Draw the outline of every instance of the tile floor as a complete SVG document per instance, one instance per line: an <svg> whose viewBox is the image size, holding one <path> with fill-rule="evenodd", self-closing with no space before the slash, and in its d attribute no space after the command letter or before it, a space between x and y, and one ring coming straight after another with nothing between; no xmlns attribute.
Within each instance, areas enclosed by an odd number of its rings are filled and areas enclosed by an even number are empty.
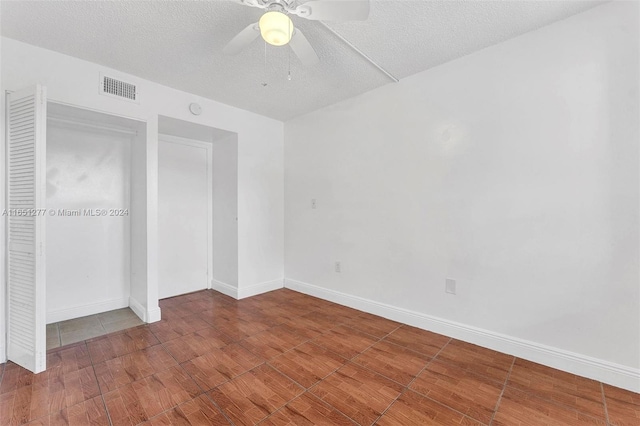
<svg viewBox="0 0 640 426"><path fill-rule="evenodd" d="M163 321L122 330L48 351L48 370L36 376L12 363L0 366L0 425L131 425L143 423L151 425L189 424L198 425L356 425L460 425L640 425L640 394L633 393L429 332L424 331L285 289L238 301L212 291L203 291L161 301Z"/></svg>
<svg viewBox="0 0 640 426"><path fill-rule="evenodd" d="M47 350L56 348L114 332L137 326L144 324L135 313L129 308L124 308L98 314L55 323L47 324Z"/></svg>

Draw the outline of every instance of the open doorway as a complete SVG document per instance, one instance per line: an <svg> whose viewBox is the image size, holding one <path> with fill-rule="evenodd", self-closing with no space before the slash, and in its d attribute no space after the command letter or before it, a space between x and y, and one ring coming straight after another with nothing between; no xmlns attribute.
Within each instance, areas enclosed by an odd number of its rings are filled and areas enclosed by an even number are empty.
<svg viewBox="0 0 640 426"><path fill-rule="evenodd" d="M161 299L213 287L211 282L224 280L227 285L237 286L237 134L223 130L166 117L159 117L158 194L158 257L159 263L158 294Z"/></svg>
<svg viewBox="0 0 640 426"><path fill-rule="evenodd" d="M146 123L134 120L49 101L47 115L46 175L46 243L47 247L46 268L47 350L142 324L142 320L129 308L131 289L131 246L137 243L132 240L132 217L142 213L134 209L131 202L132 170L135 155L134 144L146 144Z"/></svg>

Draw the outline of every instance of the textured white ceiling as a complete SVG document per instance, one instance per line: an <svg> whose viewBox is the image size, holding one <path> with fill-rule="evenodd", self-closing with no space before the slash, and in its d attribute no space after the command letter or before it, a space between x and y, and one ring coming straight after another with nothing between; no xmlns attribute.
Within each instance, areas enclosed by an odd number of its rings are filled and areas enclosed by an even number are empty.
<svg viewBox="0 0 640 426"><path fill-rule="evenodd" d="M1 1L2 35L101 64L179 89L281 120L285 120L392 82L389 77L373 66L321 23L293 17L294 24L302 30L318 53L321 62L313 68L304 68L287 47L267 47L265 64L265 45L259 38L238 56L230 57L222 55L222 48L238 32L259 18L261 10L226 1ZM599 1L414 1L407 0L382 1L372 0L370 18L365 22L325 23L390 73L400 79L583 11L603 2ZM286 80L290 55L292 80Z"/></svg>

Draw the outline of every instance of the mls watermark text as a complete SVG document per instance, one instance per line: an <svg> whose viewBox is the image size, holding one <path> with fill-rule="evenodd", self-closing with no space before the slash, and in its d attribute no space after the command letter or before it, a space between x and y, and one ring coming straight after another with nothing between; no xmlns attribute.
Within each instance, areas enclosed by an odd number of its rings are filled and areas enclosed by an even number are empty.
<svg viewBox="0 0 640 426"><path fill-rule="evenodd" d="M2 216L25 217L51 216L52 217L124 217L129 216L129 209L113 209L108 209L6 209L2 211Z"/></svg>

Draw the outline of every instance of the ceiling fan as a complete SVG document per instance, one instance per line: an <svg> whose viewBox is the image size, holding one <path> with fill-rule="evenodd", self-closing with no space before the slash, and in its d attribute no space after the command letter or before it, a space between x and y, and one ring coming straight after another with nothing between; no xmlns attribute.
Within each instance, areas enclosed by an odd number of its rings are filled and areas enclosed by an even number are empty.
<svg viewBox="0 0 640 426"><path fill-rule="evenodd" d="M357 20L366 20L369 14L369 0L313 0L303 3L296 0L234 0L237 2L249 6L266 10L258 22L249 25L239 33L224 47L223 52L228 55L234 55L239 53L260 35L268 43L275 46L283 46L288 44L296 55L305 66L315 65L319 60L315 51L303 33L294 26L289 15L295 15L302 18L312 20L342 21Z"/></svg>

